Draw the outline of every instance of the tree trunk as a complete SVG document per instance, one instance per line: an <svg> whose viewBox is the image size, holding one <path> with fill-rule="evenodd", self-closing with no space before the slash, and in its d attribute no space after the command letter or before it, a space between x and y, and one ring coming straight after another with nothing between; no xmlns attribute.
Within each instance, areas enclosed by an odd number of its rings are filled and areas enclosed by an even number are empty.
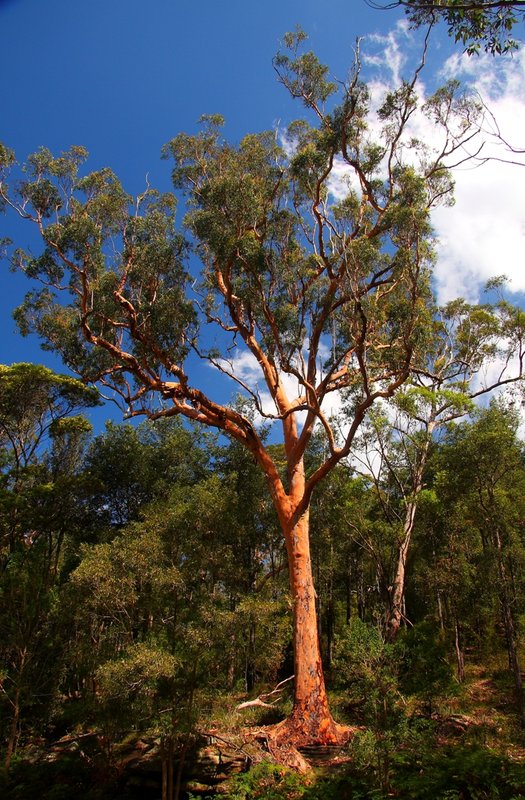
<svg viewBox="0 0 525 800"><path fill-rule="evenodd" d="M171 735L168 742L168 776L167 774L168 782L168 800L174 800L174 744L173 737Z"/></svg>
<svg viewBox="0 0 525 800"><path fill-rule="evenodd" d="M335 615L334 584L334 569L333 565L334 559L334 550L332 542L330 548L330 559L328 585L328 600L326 614L326 658L325 662L328 670L330 670L332 666L334 643Z"/></svg>
<svg viewBox="0 0 525 800"><path fill-rule="evenodd" d="M4 766L7 773L9 771L12 759L17 747L20 730L20 725L22 698L22 687L24 679L24 673L27 660L27 649L25 646L19 654L18 670L18 681L15 692L14 699L10 701L12 712L11 722L9 730Z"/></svg>
<svg viewBox="0 0 525 800"><path fill-rule="evenodd" d="M355 573L356 577L357 611L358 618L364 622L366 617L367 605L367 600L365 588L364 573L362 561L360 559L356 561L356 569Z"/></svg>
<svg viewBox="0 0 525 800"><path fill-rule="evenodd" d="M346 624L349 625L352 617L352 598L351 589L352 585L351 576L351 566L349 565L345 575L345 605L346 603L345 618Z"/></svg>
<svg viewBox="0 0 525 800"><path fill-rule="evenodd" d="M4 765L6 773L9 771L14 753L15 753L18 740L20 717L20 689L17 688L14 701L12 702L13 711L7 745Z"/></svg>
<svg viewBox="0 0 525 800"><path fill-rule="evenodd" d="M390 607L386 627L387 639L392 642L396 637L404 617L404 608L406 577L406 565L414 526L416 507L415 502L409 502L406 509L405 520L403 528L403 537L399 549L394 580L390 594Z"/></svg>
<svg viewBox="0 0 525 800"><path fill-rule="evenodd" d="M341 740L341 731L334 721L329 710L320 652L316 610L316 598L313 581L309 541L309 514L307 510L291 529L285 532L289 559L290 584L293 606L293 634L295 683L294 694L294 706L291 716L281 724L282 731L279 738L288 738L294 745L319 743L324 744L334 743Z"/></svg>
<svg viewBox="0 0 525 800"><path fill-rule="evenodd" d="M162 782L162 787L161 794L162 800L168 800L168 768L166 746L166 742L165 737L161 737L161 746L160 750L161 754Z"/></svg>
<svg viewBox="0 0 525 800"><path fill-rule="evenodd" d="M461 629L459 620L456 617L455 624L455 646L457 666L457 678L459 683L464 683L465 675L464 654Z"/></svg>
<svg viewBox="0 0 525 800"><path fill-rule="evenodd" d="M256 682L255 677L255 637L256 629L254 620L251 620L250 623L248 640L245 663L245 689L247 693L251 693L253 691Z"/></svg>
<svg viewBox="0 0 525 800"><path fill-rule="evenodd" d="M182 777L187 753L189 745L189 741L190 740L186 739L181 749L174 787L173 792L173 800L178 800L180 799L182 784ZM173 781L173 775L172 777L172 783Z"/></svg>
<svg viewBox="0 0 525 800"><path fill-rule="evenodd" d="M406 502L406 509L403 527L403 535L399 549L395 575L390 594L390 607L386 625L387 640L393 641L396 637L404 617L406 580L406 566L415 523L418 499L423 487L423 476L428 457L431 440L436 423L433 411L432 417L426 424L426 434L413 469L410 498Z"/></svg>

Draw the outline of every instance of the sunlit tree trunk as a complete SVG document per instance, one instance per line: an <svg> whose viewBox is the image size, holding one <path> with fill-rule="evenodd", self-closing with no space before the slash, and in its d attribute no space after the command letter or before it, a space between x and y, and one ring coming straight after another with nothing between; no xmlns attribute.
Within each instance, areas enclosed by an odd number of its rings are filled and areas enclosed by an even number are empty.
<svg viewBox="0 0 525 800"><path fill-rule="evenodd" d="M404 617L407 562L414 530L418 502L420 494L423 488L423 476L428 457L431 439L435 426L434 420L427 424L426 436L418 458L417 464L414 469L412 484L412 494L406 502L406 506L402 536L398 551L397 561L393 584L390 593L390 606L386 625L387 637L389 641L393 641L396 637Z"/></svg>
<svg viewBox="0 0 525 800"><path fill-rule="evenodd" d="M414 528L416 505L413 501L407 505L403 530L403 535L399 548L394 579L390 594L390 605L387 623L387 638L392 642L395 638L401 625L404 615L404 607L406 580L406 569L408 556Z"/></svg>
<svg viewBox="0 0 525 800"><path fill-rule="evenodd" d="M298 746L302 743L334 743L340 740L341 732L331 716L326 689L321 656L316 606L316 594L314 586L310 548L309 511L307 506L300 514L298 510L305 496L306 483L303 459L290 466L289 488L287 513L283 513L283 508L276 499L276 507L282 524L287 550L290 588L293 610L294 692L294 704L291 716L282 723L281 732L283 738Z"/></svg>
<svg viewBox="0 0 525 800"><path fill-rule="evenodd" d="M293 632L295 684L293 713L287 722L287 730L299 739L328 743L337 740L337 730L329 709L320 651L314 586L310 554L309 533L309 513L307 510L288 531L286 536L289 559L290 585L293 605Z"/></svg>

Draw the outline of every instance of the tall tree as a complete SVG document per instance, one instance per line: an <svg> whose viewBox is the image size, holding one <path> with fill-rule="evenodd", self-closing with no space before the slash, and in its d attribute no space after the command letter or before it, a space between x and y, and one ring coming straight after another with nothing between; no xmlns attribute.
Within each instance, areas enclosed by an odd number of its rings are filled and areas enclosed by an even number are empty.
<svg viewBox="0 0 525 800"><path fill-rule="evenodd" d="M411 547L420 497L425 485L425 471L433 442L442 435L448 425L473 410L476 400L504 387L523 386L525 350L525 313L518 307L512 306L502 296L498 302L472 306L461 300L456 300L437 310L433 322L433 334L427 354L416 366L410 379L392 401L390 414L372 414L369 421L371 435L365 435L360 442L370 474L374 475L376 490L382 498L387 520L392 526L397 543L396 555L388 588L389 607L386 622L386 631L390 641L396 637L404 615L407 562ZM501 280L491 282L491 288L501 288Z"/></svg>
<svg viewBox="0 0 525 800"><path fill-rule="evenodd" d="M472 528L477 532L487 563L487 582L497 598L501 623L505 638L509 665L513 677L517 705L522 723L525 724L525 706L520 659L520 634L519 617L523 604L523 568L525 556L522 534L524 511L523 503L525 474L523 466L523 444L517 436L520 418L515 409L493 402L490 407L480 412L472 424L465 423L452 428L440 456L442 472L438 475L437 492L446 505L453 527L459 519L465 529Z"/></svg>
<svg viewBox="0 0 525 800"><path fill-rule="evenodd" d="M58 582L65 539L75 529L78 519L78 499L81 482L78 477L80 459L91 427L85 418L74 413L99 403L98 393L70 376L58 375L43 366L29 364L0 365L0 444L3 454L0 481L0 705L4 713L6 750L5 764L8 769L17 745L25 715L30 707L35 718L39 708L47 704L41 698L54 696L56 672L60 667L60 651L56 636L57 624L57 599L54 593Z"/></svg>
<svg viewBox="0 0 525 800"><path fill-rule="evenodd" d="M35 513L39 503L36 495L30 496L35 476L37 485L42 476L33 474L44 466L50 470L49 478L67 474L67 458L75 458L76 444L91 427L78 412L101 403L98 393L71 376L60 375L43 366L29 363L19 363L10 365L0 365L0 447L3 455L0 470L0 483L3 517L0 527L0 564L21 544L28 544L35 536L27 519L23 517L24 508L28 509L31 519L35 523Z"/></svg>
<svg viewBox="0 0 525 800"><path fill-rule="evenodd" d="M26 179L11 193L2 180L0 197L40 229L45 251L37 257L18 251L14 259L30 278L39 279L45 287L29 295L17 316L24 332L34 330L83 378L113 391L129 416L140 415L156 418L179 415L220 430L246 447L264 473L286 543L294 619L295 696L292 715L274 733L276 740L334 742L342 734L330 715L320 655L309 542L309 504L316 485L347 455L364 416L378 399L391 397L406 380L430 330L429 272L432 259L430 208L449 196L452 184L444 162L460 155L461 143L477 134L476 112L454 85L446 86L421 107L416 85L422 63L409 81L387 95L378 113L380 128L368 126L369 94L356 65L346 85L334 85L313 53L299 51L305 36L300 32L286 36L287 52L274 61L280 80L304 105L314 122L300 121L290 124L282 147L274 132L248 135L235 147L222 138L220 117L205 117L201 134L176 136L163 150L174 162L173 181L187 203L186 229L202 267L198 278L183 265L188 245L174 228L175 197L147 190L132 203L109 168L80 178L77 172L87 153L77 146L56 159L44 148L29 158ZM225 401L221 382L205 390L199 359L241 390L261 417L281 423L287 473L285 477L249 414ZM426 113L443 136L436 152L413 140L409 122L416 113ZM308 472L304 455L317 425L326 439L324 458ZM346 403L349 421L343 432L330 418L331 401ZM348 190L342 201L335 197L332 183L342 167L348 174ZM235 357L248 359L258 371L259 379L246 378ZM13 154L3 149L3 167L13 164ZM258 388L260 380L272 402L265 404ZM340 90L339 105L330 100Z"/></svg>

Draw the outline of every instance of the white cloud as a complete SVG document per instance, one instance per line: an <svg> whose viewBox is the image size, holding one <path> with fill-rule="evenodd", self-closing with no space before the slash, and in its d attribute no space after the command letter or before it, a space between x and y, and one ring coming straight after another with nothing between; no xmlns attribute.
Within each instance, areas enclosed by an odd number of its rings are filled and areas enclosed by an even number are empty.
<svg viewBox="0 0 525 800"><path fill-rule="evenodd" d="M517 160L525 164L525 154L513 153L508 145L525 151L525 47L511 59L486 57L472 58L456 55L446 62L441 72L440 79L459 78L467 90L477 93L489 110L485 116L483 156L492 159L474 169L469 163L454 169L456 203L454 207L438 207L431 213L438 240L438 259L435 271L437 299L442 303L461 295L473 303L479 299L483 286L489 278L503 274L509 275L513 292L525 292L525 167L509 163ZM367 71L373 70L373 78L370 83L372 109L377 109L386 91L398 86L416 44L405 24L401 24L386 37L369 37L374 52L362 55ZM263 412L275 415L275 407L267 388L259 365L251 353L238 350L231 362L232 372L258 391ZM343 199L350 188L359 190L355 174L341 161L336 161L328 190L337 201ZM420 114L412 118L406 139L415 136L431 148L439 149L439 129ZM297 378L284 374L282 380L289 397L294 399L301 393ZM337 414L341 409L341 398L335 393L328 397L322 409L328 414ZM495 378L502 365L492 362L480 382ZM420 80L417 89L422 102L428 94L424 82ZM371 135L379 131L380 121L372 114ZM415 160L418 155L406 148L404 156L407 160ZM294 145L283 137L281 143L291 152Z"/></svg>
<svg viewBox="0 0 525 800"><path fill-rule="evenodd" d="M327 182L327 187L329 192L335 201L339 202L346 198L351 190L357 193L360 198L361 194L361 187L357 176L354 169L350 168L340 157L335 159L331 173Z"/></svg>
<svg viewBox="0 0 525 800"><path fill-rule="evenodd" d="M277 414L276 406L267 387L261 367L254 355L248 350L237 348L234 354L228 360L224 359L219 360L220 369L234 376L243 382L257 398L258 404L263 413L256 415L255 421L257 425L268 424L273 416ZM280 378L287 397L291 403L304 393L303 387L295 376L281 370ZM333 391L326 398L322 405L322 410L327 417L335 416L341 411L342 403L339 393ZM329 355L329 347L324 343L320 343L319 350L319 361L324 361ZM306 410L297 413L297 421L300 426L304 422L306 415ZM238 390L247 397L248 395L238 383ZM305 343L305 357L307 357L308 344ZM213 363L209 366L213 368Z"/></svg>
<svg viewBox="0 0 525 800"><path fill-rule="evenodd" d="M434 208L432 218L438 239L438 262L435 270L436 288L439 303L461 296L473 302L479 298L483 285L492 277L504 274L511 279L511 289L515 292L525 292L525 91L525 47L512 57L496 59L490 56L471 57L455 54L444 64L439 76L440 80L459 79L467 91L477 95L487 108L483 135L484 143L480 156L489 160L482 165L466 164L454 169L455 186L455 206ZM417 45L412 33L403 22L387 35L367 37L373 52L363 55L363 63L373 72L369 83L373 110L378 107L386 91L399 85ZM439 130L421 115L413 115L406 133L417 137L431 147L439 147ZM421 100L425 99L426 87L421 79L416 87ZM404 156L408 161L416 157L406 150ZM472 148L474 153L481 141ZM511 148L523 151L516 154ZM523 167L509 162L520 162Z"/></svg>
<svg viewBox="0 0 525 800"><path fill-rule="evenodd" d="M363 63L368 67L373 67L377 74L376 78L378 86L386 82L397 86L401 83L403 76L403 69L407 61L407 51L414 43L414 38L411 34L407 20L403 19L398 21L395 27L387 35L373 34L366 36L367 47L362 56ZM368 47L368 43L372 44L372 48Z"/></svg>
<svg viewBox="0 0 525 800"><path fill-rule="evenodd" d="M523 88L525 77L525 50L521 50L513 59L473 58L455 56L447 62L443 71L444 77L458 77L479 94L490 111L486 118L486 143L481 155L503 161L490 161L475 169L456 169L455 207L451 209L435 209L433 220L440 241L436 276L439 299L444 302L460 294L472 301L477 299L484 283L491 277L506 274L511 280L511 289L516 292L525 292L525 167L503 162L519 161L525 165L525 154L515 154L495 136L498 128L503 139L515 148L525 150L525 95Z"/></svg>

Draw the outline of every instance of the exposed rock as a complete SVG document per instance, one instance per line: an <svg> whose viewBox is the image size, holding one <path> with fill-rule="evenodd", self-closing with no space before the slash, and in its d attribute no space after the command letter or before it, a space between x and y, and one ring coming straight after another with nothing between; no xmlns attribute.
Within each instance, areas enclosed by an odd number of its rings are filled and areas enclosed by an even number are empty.
<svg viewBox="0 0 525 800"><path fill-rule="evenodd" d="M182 786L188 791L195 793L209 792L233 775L246 770L251 760L236 747L228 743L211 736L200 738L184 755L182 771ZM142 785L146 787L161 786L162 764L160 742L148 743L141 739L141 743L134 743L129 750L119 754L118 765L124 786L137 787ZM175 751L173 765L174 772L176 775L180 767L180 755Z"/></svg>

